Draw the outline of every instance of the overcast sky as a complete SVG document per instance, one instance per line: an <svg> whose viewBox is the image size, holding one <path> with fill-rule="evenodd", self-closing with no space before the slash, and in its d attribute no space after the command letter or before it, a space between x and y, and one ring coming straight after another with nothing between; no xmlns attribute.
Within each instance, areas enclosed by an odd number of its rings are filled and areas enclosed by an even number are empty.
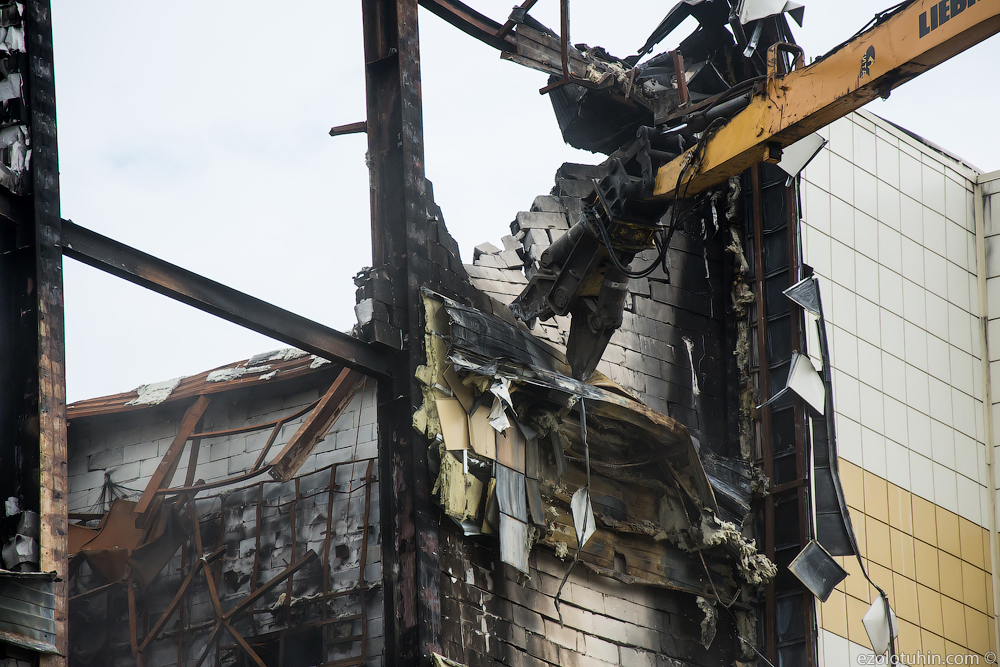
<svg viewBox="0 0 1000 667"><path fill-rule="evenodd" d="M287 3L208 0L189 12L174 4L137 3L132 0L53 0L62 215L86 227L335 328L347 331L354 322L354 273L371 262L365 135L328 137L329 127L365 119L360 0ZM420 10L426 173L466 262L478 242L499 242L513 216L551 188L554 170L564 161L596 163L603 158L564 146L547 99L537 94L546 76L499 59L498 53ZM69 401L130 390L141 384L195 373L283 345L68 259L65 263L67 390ZM987 172L1000 168L992 110L998 108L995 87L986 83L1000 58L1000 38L994 38L869 105L869 109L933 141ZM621 57L634 53L673 3L648 0L573 0L571 40L601 46ZM811 59L849 37L883 7L867 1L817 0L806 4L805 27L794 31ZM509 12L512 0L468 0L471 5L501 22ZM551 27L558 27L558 1L541 0L531 14ZM658 49L670 49L689 31L681 28Z"/></svg>

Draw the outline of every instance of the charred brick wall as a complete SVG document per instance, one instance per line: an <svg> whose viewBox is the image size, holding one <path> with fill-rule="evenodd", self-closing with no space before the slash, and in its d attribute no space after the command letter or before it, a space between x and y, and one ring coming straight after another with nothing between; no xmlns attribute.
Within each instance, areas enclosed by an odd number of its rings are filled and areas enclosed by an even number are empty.
<svg viewBox="0 0 1000 667"><path fill-rule="evenodd" d="M695 595L638 584L629 584L588 571L581 562L570 575L561 595L561 621L553 600L570 563L539 547L531 550L528 577L500 562L497 544L488 537L466 537L446 520L439 527L438 541L441 576L442 649L447 657L469 666L624 665L729 665L740 658L731 619L719 617L718 636L707 650L700 643L702 618ZM702 441L728 455L726 371L728 367L725 318L728 289L721 234L698 229L676 234L670 258L671 281L660 268L648 278L632 281L622 328L615 334L598 369L640 397L648 405L681 421ZM476 247L472 263L464 266L472 284L494 302L493 314L510 319L506 306L523 290L543 251L568 228L578 210L579 198L537 197L530 210L519 214L499 246L488 243ZM570 318L558 317L536 324L533 334L564 351ZM643 256L638 263L648 264L652 257Z"/></svg>
<svg viewBox="0 0 1000 667"><path fill-rule="evenodd" d="M588 571L582 563L575 567L562 590L558 612L553 601L571 560L564 561L538 548L530 553L530 575L526 577L507 565L498 562L496 548L492 544L463 537L456 530L442 528L440 535L442 578L442 616L451 622L444 624L443 637L446 656L473 667L502 665L544 667L549 665L603 667L608 665L674 667L732 664L737 656L726 652L732 650L730 621L720 616L717 636L707 650L700 644L702 612L691 594L622 582Z"/></svg>
<svg viewBox="0 0 1000 667"><path fill-rule="evenodd" d="M721 215L706 206L704 215L695 216L684 229L675 234L667 257L669 276L660 267L646 278L631 280L622 325L612 338L597 369L639 397L647 405L681 422L702 445L723 456L739 455L734 435L733 383L726 380L732 369L732 342L727 334L727 310L732 277L724 250L730 242ZM503 238L503 249L488 243L477 247L473 264L466 267L475 285L498 301L507 305L522 291L545 249L566 231L579 214L578 182L560 180L555 189L557 195L536 197L530 211L520 212L511 226L512 235ZM564 350L569 328L568 316L536 323L535 334ZM645 251L633 263L633 269L654 262L656 251Z"/></svg>

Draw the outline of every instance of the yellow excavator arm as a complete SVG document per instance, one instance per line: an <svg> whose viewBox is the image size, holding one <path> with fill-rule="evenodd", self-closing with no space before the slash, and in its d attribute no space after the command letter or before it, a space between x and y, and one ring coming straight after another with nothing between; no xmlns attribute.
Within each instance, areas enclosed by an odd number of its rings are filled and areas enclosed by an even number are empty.
<svg viewBox="0 0 1000 667"><path fill-rule="evenodd" d="M759 93L752 97L748 106L705 140L700 158L695 158L693 147L657 170L653 197L673 198L677 189L688 197L713 187L760 161L776 162L782 149L878 97L887 97L891 90L1000 31L1000 0L916 0L873 28L854 37L823 58L805 67L799 47L774 43L768 51L768 73ZM783 63L782 50L796 52L794 70L780 73ZM697 160L697 171L688 167Z"/></svg>

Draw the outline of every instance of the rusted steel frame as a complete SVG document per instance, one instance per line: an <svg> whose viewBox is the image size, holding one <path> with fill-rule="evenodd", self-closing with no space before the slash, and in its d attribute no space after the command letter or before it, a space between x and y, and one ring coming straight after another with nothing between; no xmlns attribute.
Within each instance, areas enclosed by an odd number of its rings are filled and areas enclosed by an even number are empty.
<svg viewBox="0 0 1000 667"><path fill-rule="evenodd" d="M317 554L310 549L303 558L288 567L266 584L250 595L245 598L223 615L216 623L206 643L205 649L194 667L200 667L216 643L219 633L223 626L255 603L258 599L287 578L292 576L297 571L317 558Z"/></svg>
<svg viewBox="0 0 1000 667"><path fill-rule="evenodd" d="M182 604L178 610L178 626L179 628L177 646L177 666L184 665L183 655L184 651L185 627L185 609ZM183 572L187 565L187 552L190 547L190 536L182 544L180 555L180 571ZM188 495L183 501L190 503L192 499Z"/></svg>
<svg viewBox="0 0 1000 667"><path fill-rule="evenodd" d="M516 41L507 35L504 26L487 17L458 0L419 0L419 4L431 12L465 33L501 51L516 51Z"/></svg>
<svg viewBox="0 0 1000 667"><path fill-rule="evenodd" d="M108 591L121 585L121 582L117 581L99 586L95 588L73 596L69 598L69 602L75 602L82 601L101 593Z"/></svg>
<svg viewBox="0 0 1000 667"><path fill-rule="evenodd" d="M188 463L186 473L184 487L189 487L194 484L201 442L201 438L196 437L192 437Z"/></svg>
<svg viewBox="0 0 1000 667"><path fill-rule="evenodd" d="M227 620L224 624L225 628L234 639L237 644L258 667L268 667L260 657L249 644L235 629Z"/></svg>
<svg viewBox="0 0 1000 667"><path fill-rule="evenodd" d="M323 577L323 595L326 596L329 592L330 545L332 534L332 519L334 499L334 488L336 484L336 475L338 464L333 464L330 468L330 477L327 506L327 513L323 562L324 566ZM324 621L327 617L327 608L324 604L323 611L323 615ZM325 633L324 635L324 646L325 644Z"/></svg>
<svg viewBox="0 0 1000 667"><path fill-rule="evenodd" d="M366 591L371 590L371 586L366 585L360 588L353 588L343 591L331 592L319 595L310 599L317 600L330 600L349 595L357 594L360 591ZM271 613L269 609L255 610L247 613ZM336 622L336 620L332 620L329 622Z"/></svg>
<svg viewBox="0 0 1000 667"><path fill-rule="evenodd" d="M513 19L508 19L497 33L497 37L505 38L509 32L513 29L516 24ZM520 8L526 12L532 8L536 4L537 0L524 0L520 6Z"/></svg>
<svg viewBox="0 0 1000 667"><path fill-rule="evenodd" d="M290 565L266 584L258 589L253 593L242 600L223 615L223 620L228 621L244 611L255 603L259 598L265 594L306 565L310 563L318 557L314 551L310 550L301 559Z"/></svg>
<svg viewBox="0 0 1000 667"><path fill-rule="evenodd" d="M296 477L294 481L294 493L289 513L290 525L289 532L291 536L291 556L290 560L294 561L296 559L297 545L297 506L300 496L300 477ZM290 614L291 608L291 601L293 593L293 579L290 575L286 582L286 592L285 603L286 613Z"/></svg>
<svg viewBox="0 0 1000 667"><path fill-rule="evenodd" d="M259 558L261 542L262 522L263 492L264 483L263 481L258 484L258 498L256 506L255 545L254 560L251 579L251 593L255 592L257 588L257 582L259 575Z"/></svg>
<svg viewBox="0 0 1000 667"><path fill-rule="evenodd" d="M807 485L807 481L803 479L798 479L778 485L771 486L769 492L773 494L778 494L793 489L799 489L804 487Z"/></svg>
<svg viewBox="0 0 1000 667"><path fill-rule="evenodd" d="M360 550L359 587L365 585L364 571L367 564L367 552L369 525L370 523L369 517L371 504L371 492L372 472L374 461L369 460L366 473L364 518L362 536L362 542Z"/></svg>
<svg viewBox="0 0 1000 667"><path fill-rule="evenodd" d="M802 400L794 400L796 463L796 477L803 482L797 491L800 545L805 548L810 536L811 499L807 495L807 482L809 473L807 466L805 436L807 420ZM794 178L793 183L785 187L787 237L789 264L788 271L789 285L794 285L799 279L798 230L799 217L798 213L797 182ZM816 630L814 626L814 596L806 587L802 586L804 641L807 648L807 660L806 667L815 667ZM800 306L790 300L791 307L790 316L791 338L793 345L801 339L800 323L803 316ZM809 448L815 444L810 440Z"/></svg>
<svg viewBox="0 0 1000 667"><path fill-rule="evenodd" d="M684 61L680 48L670 52L674 67L680 106L684 106L688 103L689 98Z"/></svg>
<svg viewBox="0 0 1000 667"><path fill-rule="evenodd" d="M278 418L268 422L229 429L217 431L205 431L197 433L193 433L190 437L192 439L198 438L207 439L237 435L259 431L271 427L283 425L285 422L293 420L307 413L311 410L319 403L318 399L291 415Z"/></svg>
<svg viewBox="0 0 1000 667"><path fill-rule="evenodd" d="M360 664L364 661L356 657L350 657L328 662L322 664L322 667L352 667ZM356 641L354 637L348 637L344 640Z"/></svg>
<svg viewBox="0 0 1000 667"><path fill-rule="evenodd" d="M216 574L213 564L205 564L203 568L217 621L223 617L223 612L215 580ZM256 653L228 621L223 621L223 623L240 648L260 667L267 667ZM196 547L199 554L203 554L199 516L196 510L193 514ZM225 531L225 496L221 497L220 523L217 541L221 542Z"/></svg>
<svg viewBox="0 0 1000 667"><path fill-rule="evenodd" d="M547 85L538 91L543 95L572 82L572 78L569 66L569 43L570 39L569 30L569 0L560 0L560 45L562 72L562 79Z"/></svg>
<svg viewBox="0 0 1000 667"><path fill-rule="evenodd" d="M359 133L367 133L367 122L364 121L357 122L333 127L329 132L330 137Z"/></svg>
<svg viewBox="0 0 1000 667"><path fill-rule="evenodd" d="M221 617L223 613L216 585L213 568L205 564L204 568L206 581L211 601L217 618ZM201 534L200 516L193 501L188 504L194 511L191 512L192 527L196 552L199 558L203 558L205 554ZM220 523L223 521L222 517L224 510L224 505L223 509L220 513ZM220 525L220 534L224 528Z"/></svg>
<svg viewBox="0 0 1000 667"><path fill-rule="evenodd" d="M277 438L285 422L283 421L274 425L267 441L256 459L252 469L256 470L260 469L263 462ZM265 467L270 471L270 467L269 465Z"/></svg>
<svg viewBox="0 0 1000 667"><path fill-rule="evenodd" d="M365 585L365 572L367 565L367 548L369 533L371 498L371 490L373 461L369 461L366 472L365 497L365 506L363 518L362 543L359 558L359 579L358 583L359 589ZM361 614L362 636L361 640L360 661L364 661L367 651L368 629L367 622L368 600L367 591L361 594L362 610ZM357 465L352 462L352 466Z"/></svg>
<svg viewBox="0 0 1000 667"><path fill-rule="evenodd" d="M270 466L266 465L262 467L245 473L221 480L188 486L158 489L155 493L159 496L187 493L196 494L201 491L239 483L258 476L270 470Z"/></svg>
<svg viewBox="0 0 1000 667"><path fill-rule="evenodd" d="M129 636L131 651L137 667L144 667L144 661L138 640L137 613L134 584L131 573L126 580L127 598L129 617Z"/></svg>
<svg viewBox="0 0 1000 667"><path fill-rule="evenodd" d="M345 367L314 409L281 451L270 463L271 467L270 474L276 479L286 482L298 471L316 446L346 409L365 381L365 375Z"/></svg>
<svg viewBox="0 0 1000 667"><path fill-rule="evenodd" d="M139 650L142 654L162 630L183 599L188 589L201 568L214 561L225 553L226 549L222 547L206 556L199 558L195 565L185 577L170 603L164 611L160 618L147 635L139 646Z"/></svg>
<svg viewBox="0 0 1000 667"><path fill-rule="evenodd" d="M156 491L169 484L176 470L178 462L188 438L195 428L212 400L207 396L200 396L187 410L178 428L177 434L155 470L135 509L136 514L145 514L156 496Z"/></svg>
<svg viewBox="0 0 1000 667"><path fill-rule="evenodd" d="M763 208L762 167L758 164L751 167L754 237L754 275L757 298L756 305L758 361L757 367L759 395L770 398L767 346L766 303L763 249ZM766 586L764 599L765 611L765 651L770 661L775 662L777 649L775 642L776 629L775 610L775 587L773 579ZM759 413L759 441L764 472L768 479L774 479L774 472L771 441L771 406L766 406ZM764 535L765 553L773 562L775 558L774 529L774 494L768 494L764 499Z"/></svg>
<svg viewBox="0 0 1000 667"><path fill-rule="evenodd" d="M370 344L174 265L64 220L62 224L62 248L65 255L196 308L301 349L374 376L385 377L390 374L390 366L385 355Z"/></svg>

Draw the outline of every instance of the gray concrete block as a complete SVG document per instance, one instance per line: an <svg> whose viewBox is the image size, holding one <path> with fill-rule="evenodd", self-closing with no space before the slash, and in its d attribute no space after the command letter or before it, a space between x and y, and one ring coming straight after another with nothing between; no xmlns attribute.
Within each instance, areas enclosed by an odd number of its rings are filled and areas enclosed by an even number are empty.
<svg viewBox="0 0 1000 667"><path fill-rule="evenodd" d="M318 389L310 389L291 396L282 398L282 409L293 409L300 408L311 403L319 398L320 394Z"/></svg>
<svg viewBox="0 0 1000 667"><path fill-rule="evenodd" d="M660 649L660 641L659 634L656 630L629 624L626 628L628 643L650 651L658 652Z"/></svg>
<svg viewBox="0 0 1000 667"><path fill-rule="evenodd" d="M123 463L123 458L124 448L117 448L94 454L89 457L89 463L88 467L90 471L106 469L111 466L117 465Z"/></svg>
<svg viewBox="0 0 1000 667"><path fill-rule="evenodd" d="M506 261L501 258L499 252L498 254L488 255L483 255L476 260L476 266L481 267L499 269L504 269L508 266Z"/></svg>
<svg viewBox="0 0 1000 667"><path fill-rule="evenodd" d="M588 586L585 582L579 583L570 581L568 584L569 592L568 599L575 605L585 609L589 609L598 614L606 614L604 594Z"/></svg>
<svg viewBox="0 0 1000 667"><path fill-rule="evenodd" d="M536 212L545 212L564 213L566 208L557 197L546 195L536 196L531 207L531 211Z"/></svg>
<svg viewBox="0 0 1000 667"><path fill-rule="evenodd" d="M176 435L177 427L176 422L170 421L159 421L141 425L141 438L143 442L152 442L164 438L172 438Z"/></svg>
<svg viewBox="0 0 1000 667"><path fill-rule="evenodd" d="M221 479L229 476L229 464L227 458L222 460L203 463L199 463L196 470L195 478L210 481Z"/></svg>
<svg viewBox="0 0 1000 667"><path fill-rule="evenodd" d="M135 480L140 476L140 472L141 462L137 461L125 464L112 468L108 471L111 475L111 479L116 483L126 485Z"/></svg>
<svg viewBox="0 0 1000 667"><path fill-rule="evenodd" d="M500 260L503 264L502 268L512 269L515 268L519 269L524 266L524 261L515 250L506 250L498 256Z"/></svg>
<svg viewBox="0 0 1000 667"><path fill-rule="evenodd" d="M594 634L598 637L607 641L619 644L625 644L629 643L628 629L629 625L617 619L605 617L600 624L595 624Z"/></svg>
<svg viewBox="0 0 1000 667"><path fill-rule="evenodd" d="M208 448L208 461L216 461L231 457L230 449L231 441L228 439L224 439L212 443ZM200 450L200 459L204 461L205 446L202 446ZM242 452L233 452L237 454Z"/></svg>
<svg viewBox="0 0 1000 667"><path fill-rule="evenodd" d="M116 448L128 445L136 444L142 441L140 425L130 428L121 430L117 430L109 436L108 440L109 448Z"/></svg>
<svg viewBox="0 0 1000 667"><path fill-rule="evenodd" d="M565 230L569 228L569 224L565 214L546 212L518 212L516 219L516 225L519 230L532 229L552 229Z"/></svg>
<svg viewBox="0 0 1000 667"><path fill-rule="evenodd" d="M140 464L140 477L147 477L152 476L161 460L157 458L158 459L147 459L139 462ZM182 456L182 460L185 460Z"/></svg>
<svg viewBox="0 0 1000 667"><path fill-rule="evenodd" d="M482 255L498 254L501 250L493 244L488 242L484 242L474 247L474 261Z"/></svg>
<svg viewBox="0 0 1000 667"><path fill-rule="evenodd" d="M228 465L227 470L227 475L235 475L247 472L251 469L257 459L258 453L241 453L226 459Z"/></svg>
<svg viewBox="0 0 1000 667"><path fill-rule="evenodd" d="M152 458L159 458L158 447L156 441L149 441L125 447L123 452L122 463L130 463Z"/></svg>
<svg viewBox="0 0 1000 667"><path fill-rule="evenodd" d="M628 665L631 667L657 667L656 654L646 651L625 647L620 647L621 665Z"/></svg>
<svg viewBox="0 0 1000 667"><path fill-rule="evenodd" d="M592 633L587 635L585 639L587 656L610 664L616 665L620 664L619 646L595 637ZM620 663L624 665L629 663Z"/></svg>

